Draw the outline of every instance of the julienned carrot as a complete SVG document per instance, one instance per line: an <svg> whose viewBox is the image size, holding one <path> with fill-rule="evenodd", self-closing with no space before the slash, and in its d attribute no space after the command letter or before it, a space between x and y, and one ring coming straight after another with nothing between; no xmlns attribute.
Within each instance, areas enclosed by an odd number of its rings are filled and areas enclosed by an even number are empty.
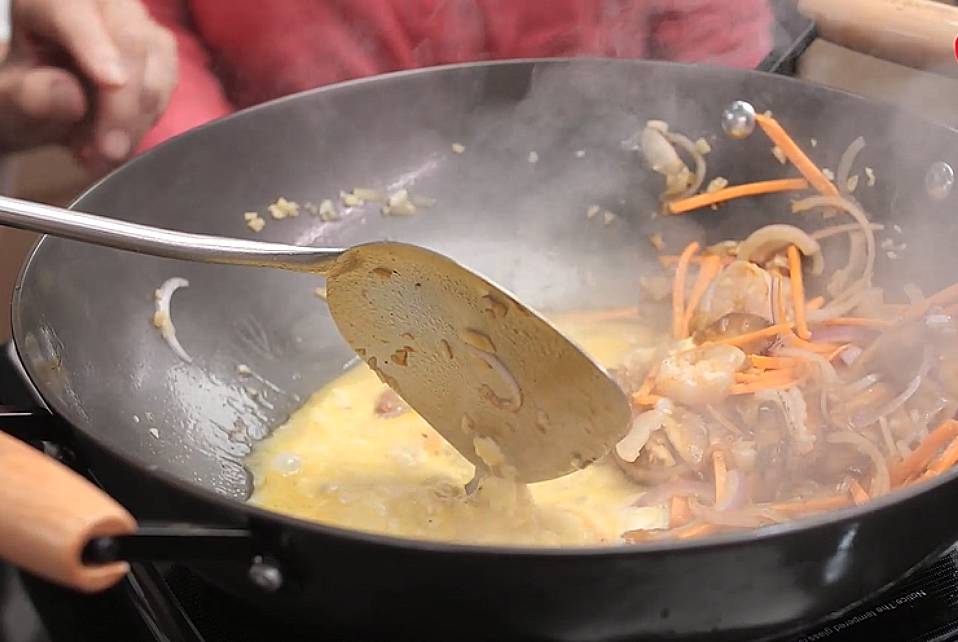
<svg viewBox="0 0 958 642"><path fill-rule="evenodd" d="M696 256L691 259L690 263L695 264L701 264L713 257L718 258L723 266L727 265L735 261L735 257L706 254L707 255ZM663 267L668 267L676 265L681 255L659 255L658 259Z"/></svg>
<svg viewBox="0 0 958 642"><path fill-rule="evenodd" d="M772 117L761 114L756 116L756 121L772 142L779 147L786 157L817 191L826 196L838 196L839 192L834 185L810 159L801 149L778 122Z"/></svg>
<svg viewBox="0 0 958 642"><path fill-rule="evenodd" d="M677 266L673 287L672 300L672 308L673 338L678 339L686 338L683 332L683 327L685 295L685 285L689 262L694 254L699 250L699 243L694 241L685 248L680 256Z"/></svg>
<svg viewBox="0 0 958 642"><path fill-rule="evenodd" d="M820 512L834 510L848 505L849 501L849 497L845 494L841 495L811 498L806 500L795 500L780 502L775 502L769 505L771 509L787 515L792 516L813 512Z"/></svg>
<svg viewBox="0 0 958 642"><path fill-rule="evenodd" d="M670 503L669 528L675 528L683 526L689 523L692 519L692 515L687 497L683 496L673 496Z"/></svg>
<svg viewBox="0 0 958 642"><path fill-rule="evenodd" d="M635 406L655 406L662 398L661 396L653 394L645 394L633 393L631 398L632 402Z"/></svg>
<svg viewBox="0 0 958 642"><path fill-rule="evenodd" d="M694 285L684 309L682 323L682 337L688 336L691 320L697 306L709 285L718 274L722 267L719 257L712 256L707 258L701 265Z"/></svg>
<svg viewBox="0 0 958 642"><path fill-rule="evenodd" d="M720 339L714 342L728 345L739 346L747 344L755 340L780 334L789 332L794 324L790 322L777 324L752 332L736 336Z"/></svg>
<svg viewBox="0 0 958 642"><path fill-rule="evenodd" d="M946 471L958 462L958 437L956 437L945 449L939 458L938 458L928 466L928 472L932 475L938 475Z"/></svg>
<svg viewBox="0 0 958 642"><path fill-rule="evenodd" d="M849 478L849 491L856 505L860 505L868 501L871 498L867 492L855 478Z"/></svg>
<svg viewBox="0 0 958 642"><path fill-rule="evenodd" d="M772 383L776 383L780 381L787 381L798 378L798 374L793 366L785 368L776 369L755 373L748 372L736 373L736 382L741 383L746 383L768 381Z"/></svg>
<svg viewBox="0 0 958 642"><path fill-rule="evenodd" d="M811 336L806 320L805 307L805 298L801 265L801 260L798 248L793 245L789 245L787 252L791 282L791 288L796 326L796 332L801 339L808 340Z"/></svg>
<svg viewBox="0 0 958 642"><path fill-rule="evenodd" d="M770 371L758 380L733 384L730 388L730 394L734 395L751 394L764 390L777 390L789 388L797 384L801 381L801 377L796 377L791 371L782 370L778 371Z"/></svg>
<svg viewBox="0 0 958 642"><path fill-rule="evenodd" d="M758 368L774 370L778 370L786 368L792 368L803 362L795 357L783 357L765 356L753 354L749 356L751 364Z"/></svg>
<svg viewBox="0 0 958 642"><path fill-rule="evenodd" d="M891 468L891 480L893 487L903 483L926 467L932 459L937 451L948 442L958 437L958 422L951 420L946 420L934 430L920 443L918 447L900 462Z"/></svg>
<svg viewBox="0 0 958 642"><path fill-rule="evenodd" d="M820 322L821 325L830 326L851 326L871 328L886 328L895 325L893 321L882 319L859 317L837 317Z"/></svg>
<svg viewBox="0 0 958 642"><path fill-rule="evenodd" d="M821 296L816 296L808 301L806 304L806 311L814 311L819 309L823 307L825 302L824 298Z"/></svg>
<svg viewBox="0 0 958 642"><path fill-rule="evenodd" d="M836 344L820 343L806 341L793 334L786 335L789 342L792 346L806 350L819 354L830 354L841 346Z"/></svg>
<svg viewBox="0 0 958 642"><path fill-rule="evenodd" d="M826 356L826 359L830 362L834 360L838 356L847 349L854 344L848 343L839 346Z"/></svg>
<svg viewBox="0 0 958 642"><path fill-rule="evenodd" d="M942 305L949 303L958 298L958 282L928 297L923 301L918 302L909 306L902 315L902 321L912 320L921 317L930 308L935 305Z"/></svg>
<svg viewBox="0 0 958 642"><path fill-rule="evenodd" d="M722 502L727 491L727 467L724 453L720 450L715 450L712 455L714 476L715 492L715 507L719 506Z"/></svg>
<svg viewBox="0 0 958 642"><path fill-rule="evenodd" d="M808 181L798 178L791 179L779 179L756 182L727 187L717 191L703 193L670 202L667 207L672 214L679 214L727 201L745 197L754 196L786 191L795 191L808 189L809 185Z"/></svg>

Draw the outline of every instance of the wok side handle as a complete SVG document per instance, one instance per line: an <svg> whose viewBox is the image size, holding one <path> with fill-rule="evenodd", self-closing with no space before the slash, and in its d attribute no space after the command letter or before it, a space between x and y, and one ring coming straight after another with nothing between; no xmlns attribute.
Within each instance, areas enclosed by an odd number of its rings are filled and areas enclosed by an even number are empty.
<svg viewBox="0 0 958 642"><path fill-rule="evenodd" d="M827 40L863 53L874 55L889 61L917 68L953 74L958 73L958 63L955 59L955 38L958 33L958 7L928 0L800 0L797 8L805 16L815 21L819 34Z"/></svg>
<svg viewBox="0 0 958 642"><path fill-rule="evenodd" d="M126 562L116 562L100 565L88 565L83 562L82 553L88 542L97 537L130 534L136 529L136 521L122 506L85 479L68 468L8 435L0 433L0 558L53 582L85 592L94 592L108 588L120 580L130 569Z"/></svg>

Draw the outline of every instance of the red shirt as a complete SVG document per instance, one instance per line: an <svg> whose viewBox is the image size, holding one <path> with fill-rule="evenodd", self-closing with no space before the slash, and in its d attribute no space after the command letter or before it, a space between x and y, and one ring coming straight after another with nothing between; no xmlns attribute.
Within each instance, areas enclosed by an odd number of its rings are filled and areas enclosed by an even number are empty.
<svg viewBox="0 0 958 642"><path fill-rule="evenodd" d="M157 20L175 32L179 46L179 80L168 109L140 146L147 148L173 135L240 108L294 92L352 78L403 69L477 60L568 56L647 57L753 68L770 49L772 16L766 0L274 0L143 0Z"/></svg>

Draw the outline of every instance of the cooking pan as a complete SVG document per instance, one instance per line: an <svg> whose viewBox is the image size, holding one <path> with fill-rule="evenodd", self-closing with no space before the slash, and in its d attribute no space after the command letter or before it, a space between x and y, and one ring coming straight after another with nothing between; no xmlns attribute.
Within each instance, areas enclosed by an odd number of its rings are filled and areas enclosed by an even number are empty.
<svg viewBox="0 0 958 642"><path fill-rule="evenodd" d="M360 533L302 521L244 504L251 483L242 459L313 392L353 362L315 290L318 278L258 269L186 264L46 238L34 250L16 288L13 312L15 345L26 373L48 411L8 416L10 429L35 442L66 431L73 450L103 488L140 523L104 498L96 499L37 453L0 448L0 535L17 539L16 562L87 591L115 581L126 568L112 560L171 559L184 562L255 607L313 630L362 631L365 638L609 640L679 636L736 639L776 634L839 611L895 581L958 539L958 481L954 471L858 507L773 527L692 541L603 548L549 550L428 543ZM407 72L311 91L251 109L181 136L124 166L78 199L75 208L193 232L254 236L242 217L282 197L315 203L356 186L393 190L402 186L437 203L413 217L386 217L374 208L357 209L330 223L308 214L269 223L256 239L343 247L375 239L398 239L434 248L491 277L543 312L635 303L639 276L654 269L656 253L646 238L657 231L673 249L690 240L738 238L761 224L790 218L785 198L772 196L729 203L723 210L681 217L654 217L661 181L643 167L631 141L648 118L663 118L692 137L714 136L709 173L734 183L788 175L759 132L742 142L721 137L721 108L739 98L773 112L799 140L818 139L815 156L833 167L844 148L859 134L868 142L862 157L879 178L860 198L876 220L899 224L911 251L883 264L875 281L892 287L910 281L929 289L954 281L955 201L939 164L958 164L958 133L857 97L791 79L755 72L642 61L575 60L483 63ZM194 361L179 360L151 324L153 290L174 275L191 281L173 300L178 337ZM616 213L610 222L585 216L592 203ZM237 375L240 363L253 371L252 379ZM466 145L462 155L450 153L453 141Z"/></svg>

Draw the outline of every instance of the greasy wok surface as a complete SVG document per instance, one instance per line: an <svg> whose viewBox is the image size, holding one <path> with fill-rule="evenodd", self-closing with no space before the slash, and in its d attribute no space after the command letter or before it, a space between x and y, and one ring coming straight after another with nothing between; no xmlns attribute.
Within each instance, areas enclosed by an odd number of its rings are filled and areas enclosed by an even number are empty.
<svg viewBox="0 0 958 642"><path fill-rule="evenodd" d="M180 229L289 242L343 246L383 238L421 243L478 270L542 311L621 305L635 301L639 276L656 262L646 236L659 231L674 250L704 229L708 242L740 237L764 223L789 219L781 196L735 201L717 212L666 220L652 218L661 180L644 169L631 140L649 118L664 118L691 137L716 135L708 172L735 183L787 175L760 134L735 145L721 137L718 114L731 100L744 99L773 112L798 139L816 138L834 160L860 134L869 144L864 157L880 179L876 188L859 195L875 221L899 221L913 251L891 266L881 264L875 281L890 286L913 280L930 290L954 281L946 266L954 237L953 198L938 203L925 195L924 175L932 161L958 162L956 133L841 93L761 74L659 63L595 61L466 65L404 74L311 92L256 108L186 135L125 166L77 201L79 209ZM45 238L34 254L18 288L14 317L16 344L31 378L51 407L95 443L141 466L237 500L246 497L249 481L240 461L254 445L319 386L336 376L352 356L313 290L322 283L316 278L262 270L185 264ZM605 606L586 617L614 623L603 634L755 628L835 610L888 582L958 535L958 524L940 521L912 538L892 531L890 516L859 532L859 547L910 543L882 561L853 557L826 579L821 566L863 514L899 509L894 495L855 513L850 522L823 527L815 539L787 540L791 525L750 544L678 550L673 556L626 550L597 558L570 553L561 575L592 587ZM243 212L264 209L279 196L314 204L357 186L391 190L403 186L438 203L413 217L383 217L374 205L327 224L308 214L268 224L257 236L246 227ZM178 360L151 324L153 290L173 275L188 278L191 286L175 295L172 311L181 344L194 357L191 365ZM499 614L494 621L545 619L578 599L560 588L543 599L534 579L514 585L541 597L526 615ZM541 575L544 585L558 556L518 556L517 576ZM957 492L950 474L932 491L910 503L917 512ZM572 615L549 624L575 638L592 637ZM715 570L715 582L693 596L693 569ZM332 530L285 521L294 539ZM593 203L617 214L609 225L584 215ZM496 567L478 575L478 588L503 585ZM419 591L461 567L423 572ZM107 485L121 500L147 502L135 489ZM714 596L752 603L736 614ZM263 380L238 377L238 364L246 365ZM626 599L608 599L629 586L643 588ZM284 609L307 603L308 591L301 600L285 598ZM741 568L734 583L718 571ZM748 533L724 538L739 543L757 536ZM454 141L466 145L462 156L449 152ZM615 558L637 560L632 569L612 562ZM418 556L411 554L396 562L398 570ZM389 547L371 543L378 555L388 555Z"/></svg>

